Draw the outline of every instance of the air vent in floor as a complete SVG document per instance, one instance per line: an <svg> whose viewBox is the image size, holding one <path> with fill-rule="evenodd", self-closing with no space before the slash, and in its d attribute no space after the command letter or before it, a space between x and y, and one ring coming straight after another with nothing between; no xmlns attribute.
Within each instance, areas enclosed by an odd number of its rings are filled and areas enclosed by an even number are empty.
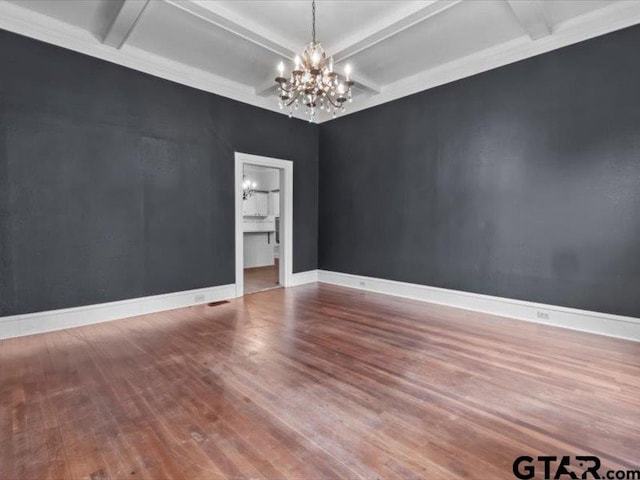
<svg viewBox="0 0 640 480"><path fill-rule="evenodd" d="M224 301L212 302L211 302L207 304L209 307L213 307L221 305L230 303L229 301L225 300Z"/></svg>

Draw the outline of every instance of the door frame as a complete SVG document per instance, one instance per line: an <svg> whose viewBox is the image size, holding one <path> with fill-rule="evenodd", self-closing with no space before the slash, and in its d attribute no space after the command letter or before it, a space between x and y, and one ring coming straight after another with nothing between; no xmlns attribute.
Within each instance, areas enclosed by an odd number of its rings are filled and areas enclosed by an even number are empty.
<svg viewBox="0 0 640 480"><path fill-rule="evenodd" d="M293 277L292 266L293 238L292 234L293 218L293 165L292 161L243 153L235 152L235 259L235 274L236 298L244 295L244 250L242 188L244 164L278 169L280 174L280 244L279 267L279 284L284 287L291 286Z"/></svg>

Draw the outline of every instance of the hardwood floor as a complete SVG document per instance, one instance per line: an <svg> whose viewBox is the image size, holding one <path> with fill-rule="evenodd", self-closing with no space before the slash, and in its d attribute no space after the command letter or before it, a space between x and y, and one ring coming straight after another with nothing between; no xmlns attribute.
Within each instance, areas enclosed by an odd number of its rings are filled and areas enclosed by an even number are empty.
<svg viewBox="0 0 640 480"><path fill-rule="evenodd" d="M278 259L275 259L275 264L271 266L248 268L244 269L244 293L248 294L279 287L279 263Z"/></svg>
<svg viewBox="0 0 640 480"><path fill-rule="evenodd" d="M201 306L45 334L0 341L0 479L90 478L208 479L227 478L294 478L513 479L512 462L519 455L599 455L604 468L635 469L640 465L640 344L322 284L312 284L294 288L270 290L213 307Z"/></svg>

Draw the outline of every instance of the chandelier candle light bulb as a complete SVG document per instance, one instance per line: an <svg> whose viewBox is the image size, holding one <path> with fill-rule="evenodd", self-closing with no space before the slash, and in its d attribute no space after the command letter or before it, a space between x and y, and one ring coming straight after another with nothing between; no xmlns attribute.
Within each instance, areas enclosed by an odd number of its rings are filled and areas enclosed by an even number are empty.
<svg viewBox="0 0 640 480"><path fill-rule="evenodd" d="M243 174L242 192L242 196L243 200L245 200L252 196L255 192L256 186L257 188L257 183L254 181L252 181L245 176Z"/></svg>
<svg viewBox="0 0 640 480"><path fill-rule="evenodd" d="M344 79L334 71L334 61L332 56L328 58L320 42L316 41L315 16L315 0L312 0L312 41L307 44L302 56L295 55L294 64L294 69L288 79L284 74L284 63L280 62L278 69L279 75L275 80L279 87L279 104L280 108L288 107L290 118L300 102L303 104L311 122L315 121L316 107L332 113L335 118L336 110L345 111L344 103L352 99L351 91L354 83L350 78L351 72L351 65L347 64L344 69L345 74Z"/></svg>

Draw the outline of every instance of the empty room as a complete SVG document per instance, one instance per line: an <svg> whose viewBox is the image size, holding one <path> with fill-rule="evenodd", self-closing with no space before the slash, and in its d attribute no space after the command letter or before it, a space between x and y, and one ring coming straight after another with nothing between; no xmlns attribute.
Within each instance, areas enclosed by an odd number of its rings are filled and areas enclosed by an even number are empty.
<svg viewBox="0 0 640 480"><path fill-rule="evenodd" d="M437 479L640 479L640 0L0 0L0 480Z"/></svg>

